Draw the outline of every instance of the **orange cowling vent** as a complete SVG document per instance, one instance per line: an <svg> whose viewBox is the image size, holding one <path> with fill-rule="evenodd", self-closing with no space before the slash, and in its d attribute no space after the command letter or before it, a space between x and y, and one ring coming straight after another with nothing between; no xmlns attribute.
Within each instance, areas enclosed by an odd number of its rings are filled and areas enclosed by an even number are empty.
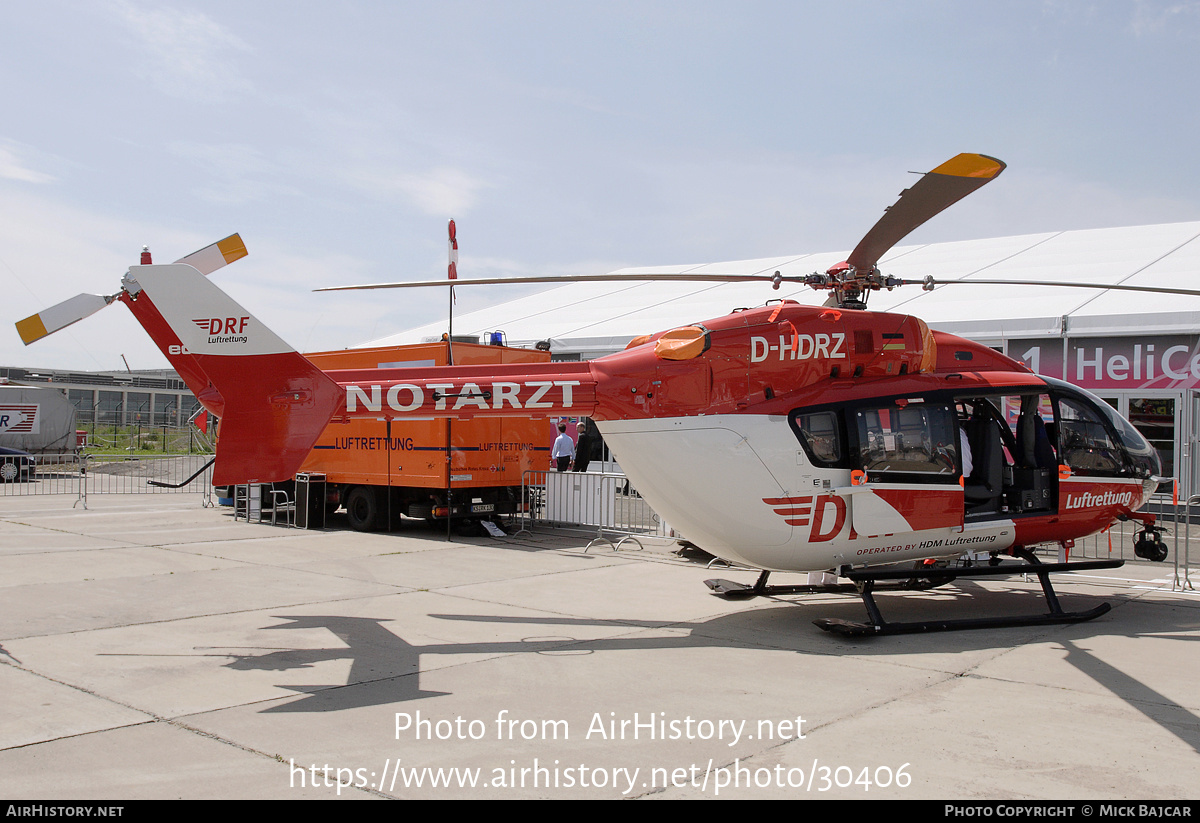
<svg viewBox="0 0 1200 823"><path fill-rule="evenodd" d="M707 330L699 326L688 326L666 332L659 337L655 344L655 356L661 360L688 360L699 356L709 349L710 342Z"/></svg>
<svg viewBox="0 0 1200 823"><path fill-rule="evenodd" d="M921 360L917 371L923 374L932 372L936 370L937 356L937 346L932 332L924 322L918 318L910 318L915 321L919 330L919 337L922 348Z"/></svg>
<svg viewBox="0 0 1200 823"><path fill-rule="evenodd" d="M632 339L627 345L626 350L631 349L649 342L652 335L641 335Z"/></svg>

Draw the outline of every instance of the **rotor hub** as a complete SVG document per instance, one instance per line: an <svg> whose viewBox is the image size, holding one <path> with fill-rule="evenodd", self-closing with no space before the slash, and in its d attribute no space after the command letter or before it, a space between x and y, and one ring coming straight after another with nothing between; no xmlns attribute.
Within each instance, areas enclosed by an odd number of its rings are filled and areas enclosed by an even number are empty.
<svg viewBox="0 0 1200 823"><path fill-rule="evenodd" d="M846 261L832 267L822 274L815 272L804 279L805 284L816 290L826 290L831 292L831 299L837 307L862 310L866 309L866 305L870 292L882 289L890 290L904 283L900 279L883 275L875 265L863 270L856 269Z"/></svg>

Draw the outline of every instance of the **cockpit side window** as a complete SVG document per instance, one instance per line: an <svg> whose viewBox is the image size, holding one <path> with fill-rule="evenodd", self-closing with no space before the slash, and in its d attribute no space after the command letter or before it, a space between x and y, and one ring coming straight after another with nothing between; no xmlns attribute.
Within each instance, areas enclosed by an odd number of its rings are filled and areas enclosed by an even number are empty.
<svg viewBox="0 0 1200 823"><path fill-rule="evenodd" d="M846 452L838 412L831 410L808 413L792 413L793 428L813 465L821 467L844 467Z"/></svg>
<svg viewBox="0 0 1200 823"><path fill-rule="evenodd" d="M1158 454L1142 435L1103 400L1084 390L1056 379L1042 376L1053 389L1058 413L1058 437L1060 461L1081 475L1131 476L1145 478L1162 475L1162 467Z"/></svg>
<svg viewBox="0 0 1200 823"><path fill-rule="evenodd" d="M1121 457L1121 449L1114 444L1108 428L1095 410L1071 398L1059 397L1058 404L1060 459L1076 474L1083 476L1097 475L1116 476L1124 473L1125 467Z"/></svg>

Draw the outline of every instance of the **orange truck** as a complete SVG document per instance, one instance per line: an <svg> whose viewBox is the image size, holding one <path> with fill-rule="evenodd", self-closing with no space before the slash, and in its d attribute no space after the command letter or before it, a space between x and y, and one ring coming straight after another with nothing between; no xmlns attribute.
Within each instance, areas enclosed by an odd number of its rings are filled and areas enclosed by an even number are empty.
<svg viewBox="0 0 1200 823"><path fill-rule="evenodd" d="M345 506L350 525L361 532L385 527L389 517L396 522L401 514L418 518L483 517L516 513L520 510L522 477L526 470L547 470L553 438L546 419L473 417L469 419L403 419L390 422L380 419L332 420L325 428L300 471L325 474L327 507ZM407 346L338 350L304 355L322 370L444 366L449 359L445 341ZM541 363L550 361L549 352L457 342L453 344L454 365Z"/></svg>

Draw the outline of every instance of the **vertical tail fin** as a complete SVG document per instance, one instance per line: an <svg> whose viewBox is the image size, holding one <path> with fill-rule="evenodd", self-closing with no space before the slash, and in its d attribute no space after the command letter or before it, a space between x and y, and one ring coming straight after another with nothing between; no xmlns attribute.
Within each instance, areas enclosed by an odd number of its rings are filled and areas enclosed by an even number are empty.
<svg viewBox="0 0 1200 823"><path fill-rule="evenodd" d="M344 405L344 393L337 384L189 264L135 266L131 268L120 296L200 401L221 422L213 483L219 485L286 480L295 474L332 415Z"/></svg>

